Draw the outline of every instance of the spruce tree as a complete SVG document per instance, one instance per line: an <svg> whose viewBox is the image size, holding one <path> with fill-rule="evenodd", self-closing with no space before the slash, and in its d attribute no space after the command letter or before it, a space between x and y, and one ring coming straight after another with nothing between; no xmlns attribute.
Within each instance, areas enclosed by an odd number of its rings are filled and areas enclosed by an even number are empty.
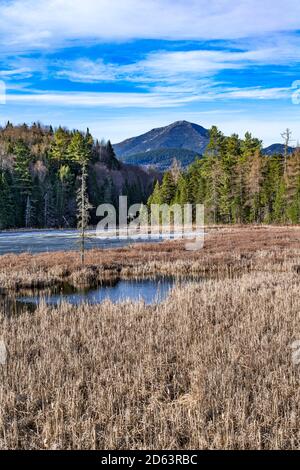
<svg viewBox="0 0 300 470"><path fill-rule="evenodd" d="M249 210L249 222L262 222L264 214L263 214L261 201L263 181L264 171L264 161L260 151L257 150L253 156L249 156L247 162L247 182L246 180L247 188L247 200L246 204Z"/></svg>
<svg viewBox="0 0 300 470"><path fill-rule="evenodd" d="M0 169L0 229L13 228L15 225L15 208L12 182L10 176L9 172Z"/></svg>
<svg viewBox="0 0 300 470"><path fill-rule="evenodd" d="M68 159L68 146L70 139L69 135L66 130L61 127L59 127L55 132L54 134L52 143L50 149L50 156L51 158L59 163L63 163L64 161Z"/></svg>
<svg viewBox="0 0 300 470"><path fill-rule="evenodd" d="M26 222L26 209L31 192L32 188L32 179L29 168L30 160L30 151L28 147L24 142L20 140L17 143L14 148L15 161L15 165L14 169L15 173L15 186L16 208L16 212L17 222L18 226L22 227Z"/></svg>
<svg viewBox="0 0 300 470"><path fill-rule="evenodd" d="M171 171L167 171L164 175L162 183L160 190L160 194L162 202L163 203L170 205L172 203L176 193L176 184L172 175Z"/></svg>
<svg viewBox="0 0 300 470"><path fill-rule="evenodd" d="M287 207L286 212L287 220L293 223L300 223L300 151L298 150L293 153L293 156L287 157L285 178L286 186L285 202Z"/></svg>

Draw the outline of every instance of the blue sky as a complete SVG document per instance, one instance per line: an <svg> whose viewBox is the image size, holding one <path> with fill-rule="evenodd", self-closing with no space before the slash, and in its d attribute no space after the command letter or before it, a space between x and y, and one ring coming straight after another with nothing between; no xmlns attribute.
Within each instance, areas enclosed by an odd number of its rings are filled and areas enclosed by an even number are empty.
<svg viewBox="0 0 300 470"><path fill-rule="evenodd" d="M0 1L0 79L6 90L6 100L0 98L0 123L10 120L16 123L37 121L82 129L89 127L96 137L110 139L114 142L178 120L189 120L207 127L216 124L227 134L249 130L268 144L279 141L281 132L287 127L291 127L295 145L300 136L298 94L300 75L300 2L295 0L265 0L219 1L185 0L48 0L22 0Z"/></svg>

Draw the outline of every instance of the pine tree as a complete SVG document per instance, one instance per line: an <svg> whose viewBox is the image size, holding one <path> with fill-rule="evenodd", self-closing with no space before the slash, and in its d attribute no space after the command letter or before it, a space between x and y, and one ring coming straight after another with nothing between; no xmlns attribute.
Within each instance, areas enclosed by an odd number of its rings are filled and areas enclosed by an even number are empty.
<svg viewBox="0 0 300 470"><path fill-rule="evenodd" d="M206 182L206 191L205 198L204 202L207 215L209 221L211 221L215 224L220 222L220 204L221 184L221 180L223 172L221 160L215 155L209 155L206 159L203 168L203 174L205 178Z"/></svg>
<svg viewBox="0 0 300 470"><path fill-rule="evenodd" d="M68 159L68 147L70 139L69 135L67 131L61 127L59 127L55 132L54 134L52 143L50 149L50 157L60 163L64 163L63 162Z"/></svg>
<svg viewBox="0 0 300 470"><path fill-rule="evenodd" d="M286 167L285 179L286 185L286 196L285 200L287 209L286 210L287 219L293 223L300 223L300 151L296 150L293 155L287 158Z"/></svg>
<svg viewBox="0 0 300 470"><path fill-rule="evenodd" d="M207 158L197 159L190 165L186 175L187 185L187 202L194 204L203 203L205 199L206 191L206 183L205 166Z"/></svg>
<svg viewBox="0 0 300 470"><path fill-rule="evenodd" d="M246 158L253 156L256 152L261 151L262 145L262 144L261 140L252 137L252 135L250 132L246 132L244 139L241 144L241 147L242 155Z"/></svg>
<svg viewBox="0 0 300 470"><path fill-rule="evenodd" d="M171 171L167 171L164 175L162 183L160 190L160 194L162 202L162 203L170 205L172 203L176 193L176 185L172 175Z"/></svg>
<svg viewBox="0 0 300 470"><path fill-rule="evenodd" d="M224 141L224 136L222 132L215 126L212 126L209 132L210 139L206 149L206 154L212 156L216 156L220 157L223 151Z"/></svg>
<svg viewBox="0 0 300 470"><path fill-rule="evenodd" d="M159 180L158 182L157 180L154 186L154 189L147 202L147 204L150 208L152 204L160 205L162 202Z"/></svg>
<svg viewBox="0 0 300 470"><path fill-rule="evenodd" d="M182 207L186 204L188 203L188 190L187 181L185 177L181 174L177 182L176 191L174 202L175 204L179 204Z"/></svg>
<svg viewBox="0 0 300 470"><path fill-rule="evenodd" d="M120 169L121 166L119 162L116 157L112 144L111 143L109 139L108 141L105 148L106 159L106 163L109 169L117 170Z"/></svg>
<svg viewBox="0 0 300 470"><path fill-rule="evenodd" d="M32 188L32 180L29 168L30 158L30 152L28 146L22 141L18 141L14 148L15 160L15 188L16 206L16 210L17 222L18 226L23 226L25 222L25 214L27 203L28 197L30 196Z"/></svg>
<svg viewBox="0 0 300 470"><path fill-rule="evenodd" d="M87 163L90 157L89 148L88 144L87 144L85 136L80 132L79 131L75 131L69 144L67 150L68 157L69 157L71 161L73 161L77 163L81 166L83 163Z"/></svg>
<svg viewBox="0 0 300 470"><path fill-rule="evenodd" d="M253 157L248 157L247 163L248 165L247 182L247 205L249 209L249 222L262 222L264 214L263 213L261 200L264 171L264 161L261 155L260 151L256 151Z"/></svg>
<svg viewBox="0 0 300 470"><path fill-rule="evenodd" d="M235 193L234 189L235 177L235 170L240 154L240 141L237 134L235 134L224 140L224 150L221 156L221 164L222 170L220 176L220 214L223 222L227 223L231 223L236 215L233 215L235 208Z"/></svg>
<svg viewBox="0 0 300 470"><path fill-rule="evenodd" d="M34 227L42 227L44 226L43 221L43 191L38 177L35 177L33 181L31 196L31 205L32 203L31 212L31 225Z"/></svg>
<svg viewBox="0 0 300 470"><path fill-rule="evenodd" d="M12 181L8 172L0 169L0 229L13 228L15 225L15 207L14 202Z"/></svg>
<svg viewBox="0 0 300 470"><path fill-rule="evenodd" d="M30 152L28 147L23 141L19 141L14 148L15 158L15 171L17 179L18 187L21 195L26 197L31 193L32 180L29 169L30 157Z"/></svg>
<svg viewBox="0 0 300 470"><path fill-rule="evenodd" d="M275 196L274 203L273 216L273 220L278 223L282 223L285 222L286 218L286 186L284 178L282 178L279 183Z"/></svg>

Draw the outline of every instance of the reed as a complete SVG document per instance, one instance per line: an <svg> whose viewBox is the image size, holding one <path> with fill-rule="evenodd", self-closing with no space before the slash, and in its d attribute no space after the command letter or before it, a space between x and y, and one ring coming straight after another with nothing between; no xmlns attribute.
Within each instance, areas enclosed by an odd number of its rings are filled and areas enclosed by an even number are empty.
<svg viewBox="0 0 300 470"><path fill-rule="evenodd" d="M274 271L274 273L249 273L236 280L210 280L183 288L176 287L162 305L148 307L141 303L126 302L117 306L109 302L96 306L83 305L76 307L65 304L56 309L41 304L35 313L25 313L16 317L0 316L1 334L8 350L6 366L0 366L0 448L5 449L206 449L293 449L299 447L300 370L292 364L290 344L300 338L299 305L299 274Z"/></svg>
<svg viewBox="0 0 300 470"><path fill-rule="evenodd" d="M261 268L265 261L262 256L271 257L276 264L289 259L295 264L300 253L300 226L283 227L271 226L225 226L225 227L208 227L205 242L204 249L195 252L185 250L185 242L180 240L165 242L158 244L138 244L118 249L102 250L91 250L86 253L86 266L81 266L79 254L75 252L62 252L31 255L29 254L0 256L0 288L7 289L45 288L66 283L76 286L83 285L92 286L105 279L137 277L155 275L185 275L190 274L210 276L228 276Z"/></svg>
<svg viewBox="0 0 300 470"><path fill-rule="evenodd" d="M129 301L115 306L110 302L92 306L85 304L75 307L65 303L54 309L41 303L35 312L25 312L17 316L8 316L3 309L0 314L0 336L6 345L8 354L6 364L0 366L0 449L298 449L300 444L299 416L300 412L300 366L293 364L291 343L300 339L300 275L299 229L277 228L273 239L265 237L267 228L260 240L257 232L240 232L220 231L222 241L213 253L212 244L199 259L209 258L218 266L244 262L239 276L203 280L184 287L177 285L162 304L150 306ZM149 267L172 270L172 259L166 260L158 250L158 261L149 259ZM175 269L182 269L184 261L177 258ZM254 237L251 243L241 237ZM39 262L47 258L40 255Z"/></svg>

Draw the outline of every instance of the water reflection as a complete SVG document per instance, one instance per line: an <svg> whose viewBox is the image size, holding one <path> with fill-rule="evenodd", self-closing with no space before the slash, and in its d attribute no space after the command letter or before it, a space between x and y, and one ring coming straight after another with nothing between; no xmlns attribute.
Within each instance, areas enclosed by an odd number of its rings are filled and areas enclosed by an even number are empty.
<svg viewBox="0 0 300 470"><path fill-rule="evenodd" d="M87 303L92 305L100 303L106 300L110 300L115 303L127 300L136 301L142 300L148 305L161 302L165 299L175 283L175 279L170 277L165 278L134 280L116 280L109 283L102 284L96 288L75 290L72 286L66 285L57 292L43 293L41 292L36 295L31 295L23 297L19 297L16 301L26 304L32 304L37 305L43 298L48 305L57 305L63 301L76 305L83 303Z"/></svg>

